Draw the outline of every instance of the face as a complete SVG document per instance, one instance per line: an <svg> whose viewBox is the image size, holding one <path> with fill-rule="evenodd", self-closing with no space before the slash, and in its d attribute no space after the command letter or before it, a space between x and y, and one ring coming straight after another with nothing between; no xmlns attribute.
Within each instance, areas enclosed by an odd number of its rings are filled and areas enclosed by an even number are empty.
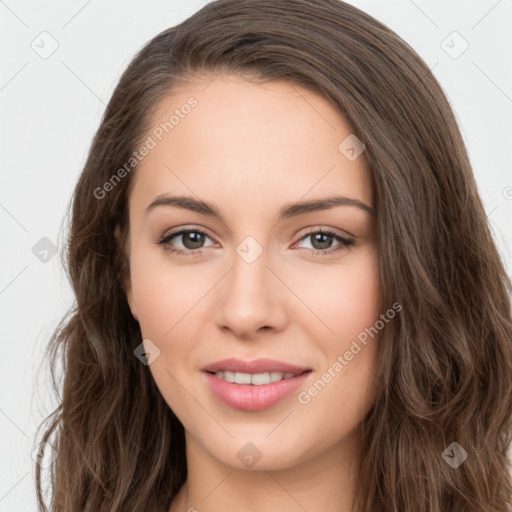
<svg viewBox="0 0 512 512"><path fill-rule="evenodd" d="M255 84L238 77L227 76L191 83L164 99L152 119L150 150L137 166L129 202L130 228L128 247L130 275L125 287L132 314L138 320L151 365L149 369L164 399L182 422L186 432L187 450L192 445L209 457L231 467L250 468L249 457L258 458L255 469L285 469L347 444L373 402L372 379L377 363L378 334L367 335L380 316L380 281L375 233L372 190L363 152L357 159L349 148L351 130L330 103L317 94L286 82ZM178 108L171 130L166 124ZM334 197L346 199L324 203Z"/></svg>

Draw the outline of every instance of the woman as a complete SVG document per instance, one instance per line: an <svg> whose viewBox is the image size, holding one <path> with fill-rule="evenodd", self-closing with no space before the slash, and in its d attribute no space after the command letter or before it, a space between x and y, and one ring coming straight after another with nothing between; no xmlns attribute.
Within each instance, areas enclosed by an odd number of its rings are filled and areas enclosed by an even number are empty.
<svg viewBox="0 0 512 512"><path fill-rule="evenodd" d="M446 97L427 66L403 40L376 20L339 0L322 1L218 0L151 40L128 66L110 100L74 194L67 266L78 304L51 339L49 356L54 362L60 350L66 361L62 401L41 439L54 445L57 457L52 468L52 511L304 510L341 511L507 511L512 501L508 459L512 411L512 340L510 282L494 245L461 135ZM41 509L46 511L40 486L40 466L35 467Z"/></svg>

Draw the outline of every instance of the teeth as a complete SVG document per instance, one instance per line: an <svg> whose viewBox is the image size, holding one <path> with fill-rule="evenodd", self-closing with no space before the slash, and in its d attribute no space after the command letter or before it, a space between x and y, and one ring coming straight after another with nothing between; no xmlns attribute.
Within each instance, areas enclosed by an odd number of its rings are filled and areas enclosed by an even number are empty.
<svg viewBox="0 0 512 512"><path fill-rule="evenodd" d="M268 372L253 374L238 372L224 371L219 371L214 374L222 379L232 383L242 384L263 385L294 377L295 373Z"/></svg>
<svg viewBox="0 0 512 512"><path fill-rule="evenodd" d="M235 382L235 372L228 371L224 372L221 371L216 373L217 376L229 382Z"/></svg>
<svg viewBox="0 0 512 512"><path fill-rule="evenodd" d="M276 382L283 379L284 374L280 372L279 372L270 372L270 382Z"/></svg>
<svg viewBox="0 0 512 512"><path fill-rule="evenodd" d="M251 384L251 375L246 373L241 373L235 372L234 381L238 384Z"/></svg>

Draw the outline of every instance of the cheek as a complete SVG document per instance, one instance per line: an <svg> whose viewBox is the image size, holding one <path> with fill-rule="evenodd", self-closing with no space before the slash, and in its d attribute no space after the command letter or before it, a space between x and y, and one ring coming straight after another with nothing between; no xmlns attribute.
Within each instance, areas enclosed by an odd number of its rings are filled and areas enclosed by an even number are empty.
<svg viewBox="0 0 512 512"><path fill-rule="evenodd" d="M303 289L297 289L297 294L307 298L307 304L324 325L322 331L326 333L329 340L329 346L335 345L339 347L356 336L367 327L371 326L379 318L381 301L381 292L380 275L376 250L368 250L355 255L353 259L345 264L329 267L317 272L306 280L302 276Z"/></svg>
<svg viewBox="0 0 512 512"><path fill-rule="evenodd" d="M130 269L133 298L136 306L140 325L143 336L162 340L170 337L175 325L179 325L180 329L186 328L186 324L194 317L194 307L201 299L208 290L208 283L207 276L201 277L196 273L188 272L182 267L170 264L166 257L153 249L149 250L140 249L132 252Z"/></svg>
<svg viewBox="0 0 512 512"><path fill-rule="evenodd" d="M132 272L132 285L133 295L137 310L139 322L143 336L150 338L162 338L168 330L172 328L176 311L176 292L170 286L166 286L165 280L161 278L157 272L154 272L147 268L139 269L135 268Z"/></svg>
<svg viewBox="0 0 512 512"><path fill-rule="evenodd" d="M371 253L365 260L361 261L361 265L351 270L340 285L340 289L337 297L333 297L333 304L337 304L338 314L338 318L342 320L345 333L355 336L365 328L373 325L379 316L381 304L381 294L380 277L377 258Z"/></svg>

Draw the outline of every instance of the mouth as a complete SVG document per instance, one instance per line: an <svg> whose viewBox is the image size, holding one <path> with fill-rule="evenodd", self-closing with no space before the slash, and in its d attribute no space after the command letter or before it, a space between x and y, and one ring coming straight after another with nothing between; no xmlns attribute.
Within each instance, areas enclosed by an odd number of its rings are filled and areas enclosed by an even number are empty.
<svg viewBox="0 0 512 512"><path fill-rule="evenodd" d="M270 408L283 400L300 387L312 372L312 369L296 366L278 360L261 359L254 361L245 361L234 359L227 359L205 366L202 371L205 381L213 396L223 404L231 408L243 411L258 411Z"/></svg>

